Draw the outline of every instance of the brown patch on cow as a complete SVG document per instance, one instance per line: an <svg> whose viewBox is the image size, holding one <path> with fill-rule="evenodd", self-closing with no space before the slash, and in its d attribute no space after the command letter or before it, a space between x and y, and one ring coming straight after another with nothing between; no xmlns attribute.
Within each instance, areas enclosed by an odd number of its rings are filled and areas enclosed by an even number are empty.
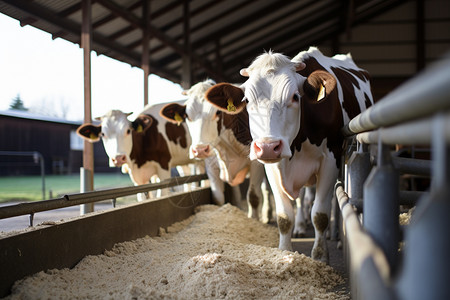
<svg viewBox="0 0 450 300"><path fill-rule="evenodd" d="M331 74L320 67L316 67L319 69L309 74L303 86L304 92L301 103L301 121L300 130L297 136L294 140L291 146L291 151L301 151L301 144L308 139L313 144L319 146L327 138L327 147L334 155L338 168L340 163L342 149L343 137L340 130L343 126L343 118L341 106L338 95L336 78ZM325 86L325 97L321 100L316 102L321 85ZM312 64L307 62L307 66ZM314 58L313 62L317 63Z"/></svg>
<svg viewBox="0 0 450 300"><path fill-rule="evenodd" d="M175 125L175 124L167 122L165 126L165 129L168 139L176 144L181 144L179 145L183 148L187 148L187 133L184 126Z"/></svg>
<svg viewBox="0 0 450 300"><path fill-rule="evenodd" d="M326 71L326 70L316 59L312 57L309 57L302 61L306 64L306 67L302 70L298 72L301 75L305 77L307 77L312 73L315 71L320 70Z"/></svg>
<svg viewBox="0 0 450 300"><path fill-rule="evenodd" d="M367 109L372 106L372 103L370 97L365 93L364 92L365 99L365 103L366 109Z"/></svg>
<svg viewBox="0 0 450 300"><path fill-rule="evenodd" d="M356 96L354 90L354 85L357 89L361 89L358 81L353 74L348 71L344 69L340 68L330 67L336 76L342 88L343 94L343 102L342 104L343 108L347 113L350 119L352 119L356 116L361 113L361 110Z"/></svg>
<svg viewBox="0 0 450 300"><path fill-rule="evenodd" d="M370 77L368 72L364 70L357 70L348 68L340 67L342 69L347 71L351 73L360 79L361 81L366 82L370 80ZM359 83L357 83L358 89L359 87Z"/></svg>
<svg viewBox="0 0 450 300"><path fill-rule="evenodd" d="M313 223L316 229L317 230L321 233L326 232L324 231L328 228L329 220L328 215L324 213L316 213L313 219Z"/></svg>
<svg viewBox="0 0 450 300"><path fill-rule="evenodd" d="M233 115L227 114L229 113L219 112L218 131L220 136L222 129L231 129L234 135L239 142L244 145L250 145L252 140L249 127L249 118L247 110L243 109L240 113Z"/></svg>
<svg viewBox="0 0 450 300"><path fill-rule="evenodd" d="M308 78L303 87L305 94L302 98L301 117L301 122L300 131L291 146L291 151L300 151L302 143L308 139L315 145L319 145L327 138L327 148L333 153L338 168L340 167L340 163L342 151L342 147L344 139L341 132L343 125L343 116L342 109L346 111L351 119L361 112L353 87L360 88L360 83L357 78L364 82L368 82L370 79L369 75L365 70L351 69L346 69L338 67L331 67L336 77L330 73L313 57L309 57L302 61L306 64L305 68L297 73ZM344 97L342 107L340 103L336 86L331 85L324 75L322 75L327 73L334 78L334 82L338 81L342 88ZM324 99L317 101L317 95L320 89L319 82L325 80L325 88L326 94ZM366 93L365 98L366 108L371 106L372 102Z"/></svg>
<svg viewBox="0 0 450 300"><path fill-rule="evenodd" d="M164 170L169 170L169 164L171 157L167 143L162 134L157 130L158 121L154 119L150 127L142 133L138 133L134 130L132 130L133 146L130 156L130 159L134 161L137 165L139 167L150 161L154 161L159 163Z"/></svg>
<svg viewBox="0 0 450 300"><path fill-rule="evenodd" d="M291 222L286 214L282 213L281 214L277 214L277 220L279 231L282 234L288 234L290 231L292 226L292 222Z"/></svg>
<svg viewBox="0 0 450 300"><path fill-rule="evenodd" d="M260 200L256 194L253 188L251 188L249 194L249 199L248 199L250 204L252 208L257 209L259 205Z"/></svg>

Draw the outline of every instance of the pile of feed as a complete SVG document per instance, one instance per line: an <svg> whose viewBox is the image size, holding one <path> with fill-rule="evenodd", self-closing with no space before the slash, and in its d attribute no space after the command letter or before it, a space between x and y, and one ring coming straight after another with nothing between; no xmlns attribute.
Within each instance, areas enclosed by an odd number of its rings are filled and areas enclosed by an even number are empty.
<svg viewBox="0 0 450 300"><path fill-rule="evenodd" d="M332 268L322 263L317 262L302 254L277 249L278 233L276 228L246 217L245 213L230 204L221 207L206 205L199 208L196 214L183 222L177 223L165 230L161 228L161 237L147 237L115 245L113 249L101 255L86 257L72 269L54 270L39 273L16 282L9 299L66 298L141 299L274 299L349 299L348 294L332 291L336 285L340 284L344 281Z"/></svg>

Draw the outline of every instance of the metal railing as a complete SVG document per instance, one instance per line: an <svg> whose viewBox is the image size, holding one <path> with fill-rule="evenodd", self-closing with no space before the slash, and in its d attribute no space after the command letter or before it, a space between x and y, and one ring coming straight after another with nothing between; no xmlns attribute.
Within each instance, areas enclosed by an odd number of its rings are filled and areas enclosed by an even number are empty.
<svg viewBox="0 0 450 300"><path fill-rule="evenodd" d="M41 153L36 151L0 151L0 156L28 156L32 157L35 163L36 164L40 163L41 178L42 186L42 200L46 199L45 198L45 194L46 190L45 185L45 166L44 159Z"/></svg>
<svg viewBox="0 0 450 300"><path fill-rule="evenodd" d="M346 192L342 183L337 184L335 190L343 219L344 234L349 266L353 299L450 299L450 286L447 281L450 276L450 217L450 53L444 59L395 90L373 106L350 121L342 131L347 138L355 135L359 145L348 161L345 179ZM399 256L400 229L399 222L399 209L401 195L409 192L399 190L399 177L401 172L425 175L431 174L431 187L429 192L422 195L413 194L419 200L410 225L406 229L402 262ZM413 161L406 159L393 158L388 146L397 144L410 145L430 145L432 153L431 172L429 163L425 161ZM376 165L372 166L367 144L377 144ZM362 225L353 204L358 202L362 211Z"/></svg>
<svg viewBox="0 0 450 300"><path fill-rule="evenodd" d="M206 174L200 174L181 177L175 177L161 181L161 182L136 186L125 187L105 190L71 194L65 195L59 198L35 202L26 202L8 206L0 207L0 219L2 219L24 215L30 215L30 226L32 226L34 214L39 212L96 202L106 200L114 200L118 198L139 193L145 193L151 191L199 181L202 180L208 179Z"/></svg>

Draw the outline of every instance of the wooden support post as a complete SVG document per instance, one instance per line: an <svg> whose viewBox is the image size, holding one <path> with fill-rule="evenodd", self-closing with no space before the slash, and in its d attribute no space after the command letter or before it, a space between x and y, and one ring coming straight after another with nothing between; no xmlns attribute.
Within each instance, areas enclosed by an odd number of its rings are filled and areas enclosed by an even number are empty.
<svg viewBox="0 0 450 300"><path fill-rule="evenodd" d="M417 0L416 3L416 71L420 71L425 68L425 62L426 58L425 49L425 9L424 0Z"/></svg>
<svg viewBox="0 0 450 300"><path fill-rule="evenodd" d="M190 16L189 1L185 0L183 7L183 14L184 42L185 54L183 55L182 68L182 82L181 84L184 89L189 89L192 84L192 74L191 53L192 49L190 43Z"/></svg>
<svg viewBox="0 0 450 300"><path fill-rule="evenodd" d="M144 107L149 103L149 78L150 72L149 51L150 33L149 29L150 19L150 5L149 0L143 0L142 12L144 28L143 27L142 48L143 46L142 55L142 64L141 66L143 70L144 74Z"/></svg>
<svg viewBox="0 0 450 300"><path fill-rule="evenodd" d="M81 40L81 46L83 49L84 75L84 122L89 124L92 120L91 103L91 57L90 59L92 37L91 32L92 28L91 19L91 0L82 0L82 17ZM83 160L83 168L86 172L90 173L88 182L84 182L86 191L93 190L94 155L93 144L86 141L84 141ZM86 204L80 206L80 213L83 214L94 210L94 204Z"/></svg>

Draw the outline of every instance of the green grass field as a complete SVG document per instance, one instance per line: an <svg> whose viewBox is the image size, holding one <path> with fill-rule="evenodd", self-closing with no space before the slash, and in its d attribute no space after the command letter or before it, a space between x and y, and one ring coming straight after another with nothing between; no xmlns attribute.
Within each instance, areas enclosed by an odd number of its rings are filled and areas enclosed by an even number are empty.
<svg viewBox="0 0 450 300"><path fill-rule="evenodd" d="M0 202L19 201L31 201L42 200L42 180L40 176L13 176L9 177L0 177ZM80 190L80 178L79 174L75 174L71 175L49 175L45 176L45 199L57 198L67 194L78 193ZM109 188L115 188L129 186L133 185L128 175L119 173L110 174L110 173L94 174L94 189L99 190Z"/></svg>

